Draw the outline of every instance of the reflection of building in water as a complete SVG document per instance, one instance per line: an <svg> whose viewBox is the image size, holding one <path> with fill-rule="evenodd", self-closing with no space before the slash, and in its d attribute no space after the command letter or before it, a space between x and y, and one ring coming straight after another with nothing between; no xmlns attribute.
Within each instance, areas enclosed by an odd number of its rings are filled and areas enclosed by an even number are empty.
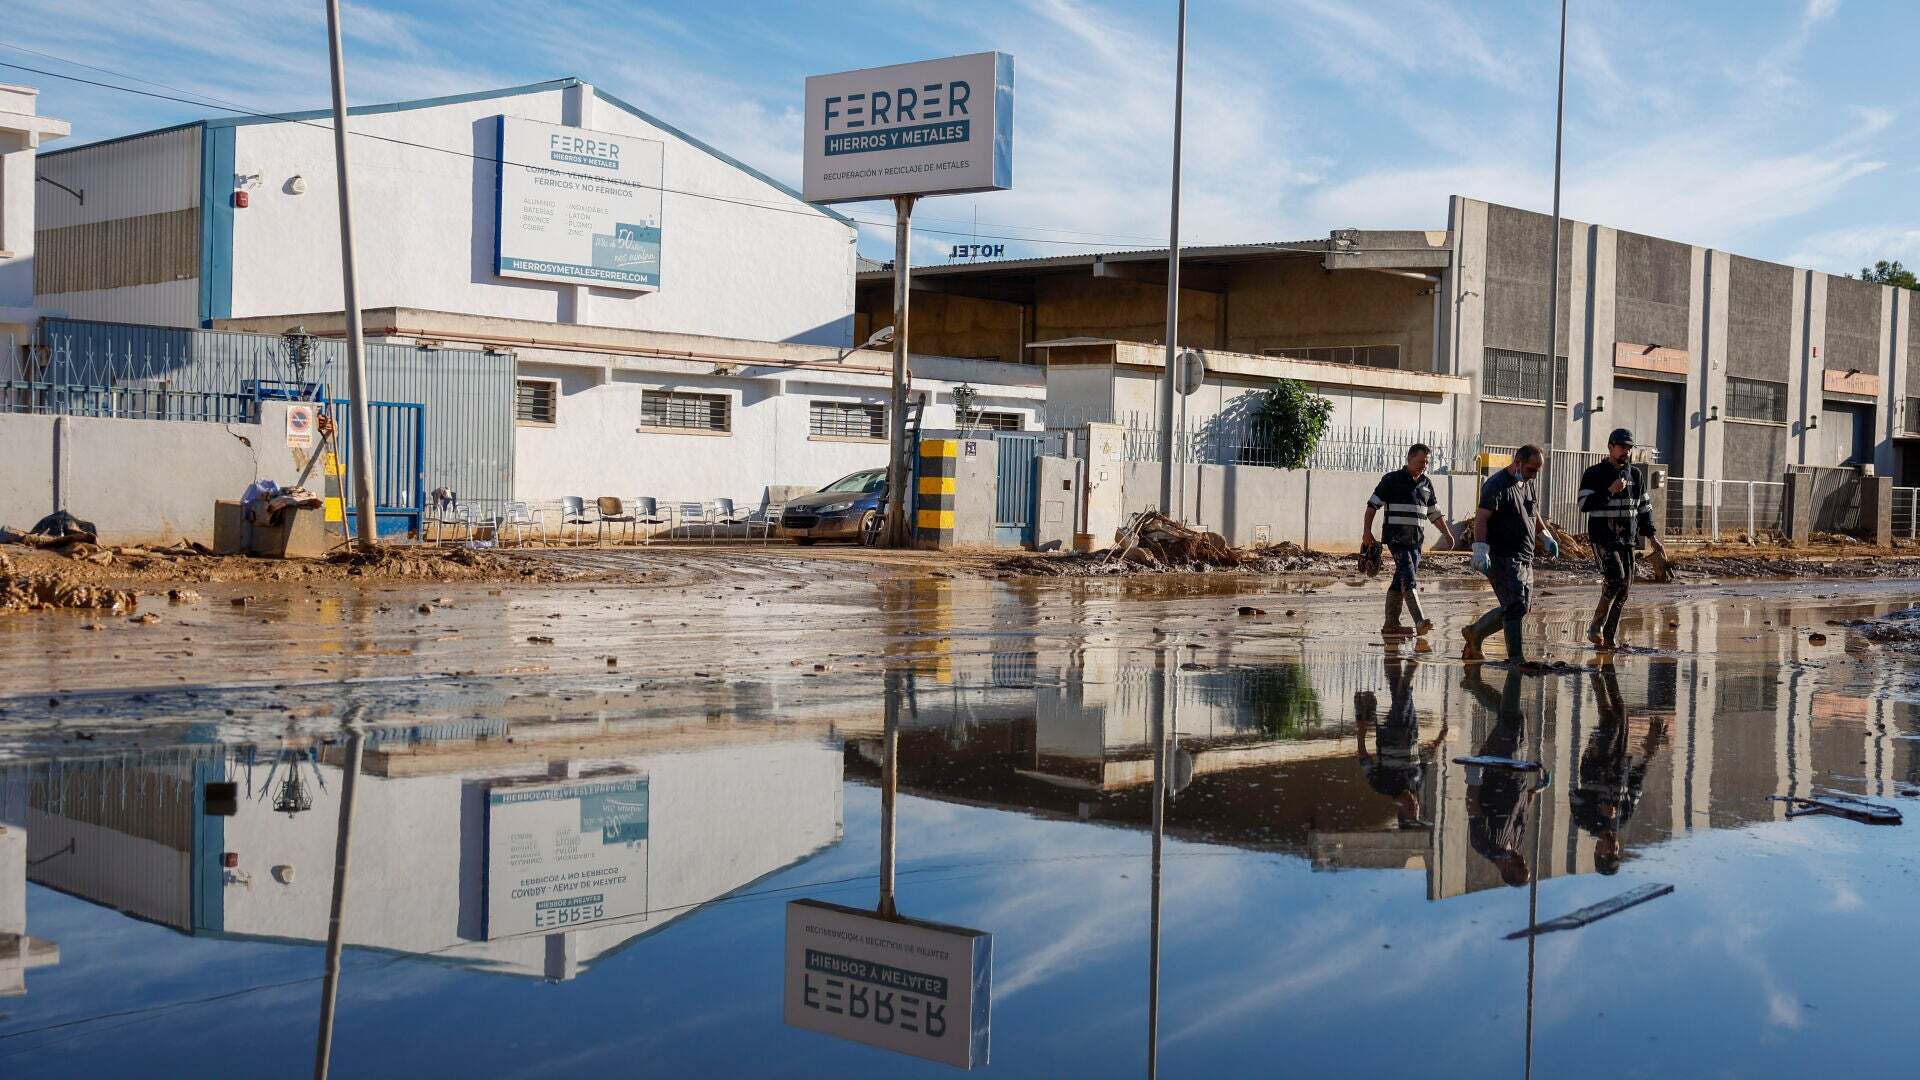
<svg viewBox="0 0 1920 1080"><path fill-rule="evenodd" d="M345 934L348 945L419 954L478 969L567 979L612 949L839 840L841 832L841 754L822 739L799 731L768 732L737 728L668 732L568 725L561 732L530 725L504 738L464 738L473 732L416 729L399 740L371 736L356 800ZM342 775L329 746L316 763L277 762L262 754L249 779L244 748L208 746L126 754L106 760L43 762L0 771L0 820L27 823L32 839L30 880L190 933L299 941L325 940ZM568 777L645 777L645 913L566 931L487 939L489 907L506 899L487 896L488 789ZM295 766L313 798L310 810L290 815L274 811L274 798ZM239 797L232 817L208 813L204 784L225 779L239 781Z"/></svg>
<svg viewBox="0 0 1920 1080"><path fill-rule="evenodd" d="M26 890L28 861L28 838L21 827L0 826L0 997L24 994L26 990L26 971L59 963L59 950L55 942L33 938L27 934Z"/></svg>
<svg viewBox="0 0 1920 1080"><path fill-rule="evenodd" d="M1645 614L1675 624L1645 635L1672 655L1629 657L1620 667L1617 707L1594 675L1522 680L1523 756L1537 756L1553 774L1551 786L1515 805L1511 822L1544 823L1543 876L1609 869L1648 847L1696 831L1780 820L1784 810L1768 798L1855 776L1867 795L1891 795L1897 783L1920 783L1920 726L1915 710L1865 686L1819 684L1820 669L1799 664L1804 639L1763 625L1780 613L1756 605L1723 614L1693 608ZM1418 662L1406 684L1422 748L1446 729L1445 742L1422 765L1418 816L1432 827L1397 828L1407 809L1372 785L1351 724L1354 691L1372 690L1386 706L1389 681L1378 650L1306 654L1299 663L1183 669L1174 674L1170 727L1177 729L1170 836L1306 854L1318 869L1401 868L1422 870L1429 898L1438 899L1501 885L1501 868L1475 851L1467 772L1450 760L1497 744L1498 715L1461 686L1459 666ZM1157 671L1105 649L1027 656L1027 688L990 676L1015 667L996 654L991 669L950 657L937 680L917 679L902 740L901 785L913 794L1146 828L1150 808ZM877 732L849 723L850 767L866 772L877 759ZM1545 709L1545 738L1535 747L1536 708ZM1489 667L1486 681L1501 690L1505 672ZM1024 698L1025 715L1008 716Z"/></svg>

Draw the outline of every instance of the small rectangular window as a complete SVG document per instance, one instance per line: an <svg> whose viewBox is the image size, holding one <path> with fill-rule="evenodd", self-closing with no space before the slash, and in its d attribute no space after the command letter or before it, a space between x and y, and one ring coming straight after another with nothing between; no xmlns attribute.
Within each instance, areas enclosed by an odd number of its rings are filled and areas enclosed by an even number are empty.
<svg viewBox="0 0 1920 1080"><path fill-rule="evenodd" d="M1727 411L1730 418L1780 423L1786 422L1788 388L1785 383L1730 377L1727 382Z"/></svg>
<svg viewBox="0 0 1920 1080"><path fill-rule="evenodd" d="M1905 433L1912 434L1920 434L1920 397L1908 397L1903 400L1905 405L1901 430Z"/></svg>
<svg viewBox="0 0 1920 1080"><path fill-rule="evenodd" d="M1544 398L1543 384L1546 371L1545 355L1501 349L1486 349L1483 362L1483 392L1487 397L1524 402L1541 402ZM1557 357L1554 386L1556 403L1564 403L1567 399L1567 357Z"/></svg>
<svg viewBox="0 0 1920 1080"><path fill-rule="evenodd" d="M885 405L853 402L819 401L810 402L809 434L815 436L872 439L879 440L887 438Z"/></svg>
<svg viewBox="0 0 1920 1080"><path fill-rule="evenodd" d="M642 391L641 412L641 426L649 428L674 429L724 433L730 431L730 397L726 395L646 389Z"/></svg>
<svg viewBox="0 0 1920 1080"><path fill-rule="evenodd" d="M959 428L965 430L1020 431L1024 430L1023 415L1016 412L966 409L956 410L956 421Z"/></svg>
<svg viewBox="0 0 1920 1080"><path fill-rule="evenodd" d="M543 379L517 379L515 385L515 420L522 423L545 424L555 424L557 412L558 381Z"/></svg>

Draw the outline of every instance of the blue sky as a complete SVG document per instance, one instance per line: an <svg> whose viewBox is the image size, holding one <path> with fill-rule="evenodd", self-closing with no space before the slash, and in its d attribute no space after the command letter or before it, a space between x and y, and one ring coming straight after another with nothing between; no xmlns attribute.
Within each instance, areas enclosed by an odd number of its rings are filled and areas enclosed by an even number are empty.
<svg viewBox="0 0 1920 1080"><path fill-rule="evenodd" d="M1006 241L1009 253L1053 254L1165 243L1171 122L1173 0L971 0L786 0L561 0L484 7L444 0L372 0L347 7L349 90L354 103L390 101L580 75L789 183L799 176L801 86L805 75L993 48L1016 57L1015 190L922 203L916 261L938 261L955 230ZM1575 0L1570 34L1565 212L1570 216L1842 273L1880 256L1920 263L1920 140L1913 135L1920 94L1910 58L1920 46L1920 11L1908 0ZM1183 239L1194 244L1311 238L1338 227L1443 228L1450 193L1545 209L1550 197L1555 6L1548 0L1191 0ZM129 82L148 90L270 111L324 106L329 91L320 2L5 0L0 41L176 88ZM73 122L71 145L212 114L216 111L0 68L0 79L42 86L41 111ZM0 60L106 81L129 81L5 47ZM888 229L864 227L861 250L880 257L892 251ZM878 222L887 212L868 205L854 215Z"/></svg>

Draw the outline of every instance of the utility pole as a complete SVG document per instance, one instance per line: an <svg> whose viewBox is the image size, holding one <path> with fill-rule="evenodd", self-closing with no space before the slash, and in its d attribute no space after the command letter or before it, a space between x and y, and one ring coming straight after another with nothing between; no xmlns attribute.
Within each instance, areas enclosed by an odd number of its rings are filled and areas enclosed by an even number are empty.
<svg viewBox="0 0 1920 1080"><path fill-rule="evenodd" d="M362 316L357 294L355 250L353 243L347 144L347 110L344 86L344 65L339 0L326 0L330 51L339 219L342 252L343 304L347 338L349 373L349 447L358 542L363 551L371 551L377 542L372 461L373 447L367 400Z"/></svg>
<svg viewBox="0 0 1920 1080"><path fill-rule="evenodd" d="M910 270L910 216L917 197L907 195L894 197L896 213L896 236L894 270L894 323L892 380L889 414L889 457L887 475L887 506L884 525L887 547L901 548L907 545L907 507L913 495L906 490L907 479L906 414L908 407L908 386Z"/></svg>
<svg viewBox="0 0 1920 1080"><path fill-rule="evenodd" d="M1546 339L1546 369L1544 379L1544 413L1539 497L1542 515L1552 520L1552 448L1554 440L1555 396L1558 369L1559 267L1561 244L1561 185L1564 117L1567 0L1561 0L1561 11L1551 231L1551 249L1549 261L1549 300Z"/></svg>
<svg viewBox="0 0 1920 1080"><path fill-rule="evenodd" d="M1177 340L1180 242L1179 231L1182 148L1182 124L1187 0L1179 0L1169 242L1167 311L1165 335L1165 370L1160 393L1160 442L1161 469L1159 511L1169 516L1173 515L1174 425L1175 368L1178 348Z"/></svg>

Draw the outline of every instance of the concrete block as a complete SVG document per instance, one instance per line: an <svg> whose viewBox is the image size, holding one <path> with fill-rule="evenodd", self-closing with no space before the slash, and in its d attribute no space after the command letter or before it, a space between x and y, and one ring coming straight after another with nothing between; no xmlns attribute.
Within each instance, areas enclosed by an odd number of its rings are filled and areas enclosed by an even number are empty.
<svg viewBox="0 0 1920 1080"><path fill-rule="evenodd" d="M994 528L998 487L998 444L992 439L956 440L959 444L955 468L956 485L953 546L964 547L986 547L995 544Z"/></svg>
<svg viewBox="0 0 1920 1080"><path fill-rule="evenodd" d="M272 525L254 523L249 550L256 555L275 558L321 558L327 554L327 544L324 511L319 509L307 510L292 509L281 512L278 522Z"/></svg>
<svg viewBox="0 0 1920 1080"><path fill-rule="evenodd" d="M1811 473L1789 471L1784 477L1785 486L1783 519L1788 543L1795 547L1803 547L1809 544L1814 520L1814 501L1813 497L1814 477Z"/></svg>
<svg viewBox="0 0 1920 1080"><path fill-rule="evenodd" d="M1058 457L1040 457L1039 462L1033 549L1041 551L1063 550L1072 544L1077 527L1078 511L1081 499L1080 483L1081 465L1079 459Z"/></svg>
<svg viewBox="0 0 1920 1080"><path fill-rule="evenodd" d="M1893 539L1893 478L1885 476L1862 476L1859 482L1861 486L1859 502L1860 508L1859 538L1881 547L1890 547Z"/></svg>
<svg viewBox="0 0 1920 1080"><path fill-rule="evenodd" d="M239 553L248 547L243 503L236 500L216 500L215 505L212 547L217 554L226 555Z"/></svg>

